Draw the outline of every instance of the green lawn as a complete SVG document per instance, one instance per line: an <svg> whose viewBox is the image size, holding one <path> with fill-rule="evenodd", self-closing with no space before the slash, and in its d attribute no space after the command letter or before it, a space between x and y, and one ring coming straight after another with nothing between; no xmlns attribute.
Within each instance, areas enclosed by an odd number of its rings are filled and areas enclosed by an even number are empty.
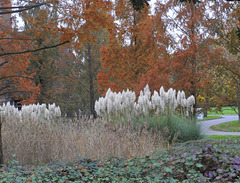
<svg viewBox="0 0 240 183"><path fill-rule="evenodd" d="M206 116L208 117L204 117L203 119L197 119L197 121L201 121L210 120L223 118L220 116Z"/></svg>
<svg viewBox="0 0 240 183"><path fill-rule="evenodd" d="M240 139L240 136L238 135L207 135L203 137L205 138L203 139L225 139L232 138L236 138Z"/></svg>
<svg viewBox="0 0 240 183"><path fill-rule="evenodd" d="M213 130L220 131L235 132L240 132L240 124L238 120L237 120L235 121L234 121L223 123L209 127Z"/></svg>
<svg viewBox="0 0 240 183"><path fill-rule="evenodd" d="M235 107L222 107L222 111L215 111L216 107L212 107L211 110L212 111L208 111L208 115L236 115L237 113L233 110L234 109L232 108L237 109L236 105Z"/></svg>

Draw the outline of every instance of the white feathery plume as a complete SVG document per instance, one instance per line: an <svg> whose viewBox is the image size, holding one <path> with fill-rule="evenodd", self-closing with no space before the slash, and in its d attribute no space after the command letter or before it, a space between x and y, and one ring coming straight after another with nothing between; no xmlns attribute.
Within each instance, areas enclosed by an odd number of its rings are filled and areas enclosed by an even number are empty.
<svg viewBox="0 0 240 183"><path fill-rule="evenodd" d="M61 117L61 111L59 106L55 108L55 113L56 117Z"/></svg>
<svg viewBox="0 0 240 183"><path fill-rule="evenodd" d="M152 96L152 103L153 107L152 105L153 109L158 109L159 107L160 101L160 97L157 91L154 91L154 94Z"/></svg>
<svg viewBox="0 0 240 183"><path fill-rule="evenodd" d="M180 89L177 93L177 102L180 106L181 104L182 99L181 101L182 98L180 97L182 97Z"/></svg>
<svg viewBox="0 0 240 183"><path fill-rule="evenodd" d="M38 105L33 104L27 105L23 105L21 111L20 111L12 105L11 106L9 102L7 105L3 104L0 108L2 109L1 114L5 114L5 118L7 118L7 121L12 120L10 121L15 121L19 123L25 123L33 121L43 122L47 120L49 120L50 115L52 119L61 116L61 112L60 107L56 107L56 105L55 104L49 105L51 110L51 111L46 108L46 104Z"/></svg>
<svg viewBox="0 0 240 183"><path fill-rule="evenodd" d="M195 99L193 95L191 95L191 96L187 98L187 110L189 110L192 114L193 112L193 106L195 103Z"/></svg>
<svg viewBox="0 0 240 183"><path fill-rule="evenodd" d="M45 110L44 116L46 120L49 120L50 118L50 112L46 107Z"/></svg>
<svg viewBox="0 0 240 183"><path fill-rule="evenodd" d="M148 85L147 84L141 92L136 103L136 96L135 92L128 89L118 93L112 92L109 88L105 97L100 97L95 103L95 110L99 116L106 116L107 113L111 113L111 115L120 117L118 115L127 116L132 116L130 115L138 116L144 114L146 117L150 114L157 114L162 113L166 110L172 113L179 106L188 110L193 106L195 101L194 97L190 97L190 98L186 100L184 91L178 91L176 96L176 90L171 88L165 93L163 86L159 89L159 93L156 91L154 91L152 96Z"/></svg>

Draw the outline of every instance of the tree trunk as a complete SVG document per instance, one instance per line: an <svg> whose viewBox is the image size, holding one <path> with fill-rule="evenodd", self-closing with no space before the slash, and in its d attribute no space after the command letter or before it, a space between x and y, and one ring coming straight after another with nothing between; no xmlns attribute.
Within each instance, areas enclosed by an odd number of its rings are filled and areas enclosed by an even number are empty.
<svg viewBox="0 0 240 183"><path fill-rule="evenodd" d="M237 105L238 109L238 120L240 124L240 101Z"/></svg>
<svg viewBox="0 0 240 183"><path fill-rule="evenodd" d="M195 104L193 106L193 119L196 119L197 111L197 89L196 84L197 68L197 54L196 56L197 50L195 50L193 57L191 60L192 68L193 78L191 82L192 87L191 88L191 95L193 95L195 99ZM196 10L195 4L191 1L191 31L190 29L191 34L190 37L191 41L191 45L193 45L193 47L196 43L195 37L196 27L194 24L193 19L194 15L194 11Z"/></svg>
<svg viewBox="0 0 240 183"><path fill-rule="evenodd" d="M196 94L196 90L195 90L190 94L194 96L195 100L195 104L193 106L193 115L192 113L193 117L192 115L193 119L196 119L197 115L197 105Z"/></svg>
<svg viewBox="0 0 240 183"><path fill-rule="evenodd" d="M88 42L87 46L88 60L88 69L89 85L89 93L90 91L89 95L90 107L90 111L94 118L96 118L95 105L94 101L95 103L94 96L95 98L94 85L94 81L93 64L93 60L91 50L91 46Z"/></svg>
<svg viewBox="0 0 240 183"><path fill-rule="evenodd" d="M203 109L203 113L205 118L207 117L207 111L209 108L209 99L207 95L206 97L206 103Z"/></svg>
<svg viewBox="0 0 240 183"><path fill-rule="evenodd" d="M237 102L238 116L238 120L240 124L240 83L238 83L236 88Z"/></svg>
<svg viewBox="0 0 240 183"><path fill-rule="evenodd" d="M204 114L203 112L204 118L207 118L207 110L204 110Z"/></svg>
<svg viewBox="0 0 240 183"><path fill-rule="evenodd" d="M0 116L0 165L1 167L4 163L3 154L2 139L2 119Z"/></svg>

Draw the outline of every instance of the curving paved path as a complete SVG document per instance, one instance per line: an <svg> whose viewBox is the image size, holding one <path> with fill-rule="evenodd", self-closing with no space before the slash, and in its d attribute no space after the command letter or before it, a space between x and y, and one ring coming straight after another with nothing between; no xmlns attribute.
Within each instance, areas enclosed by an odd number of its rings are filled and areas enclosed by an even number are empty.
<svg viewBox="0 0 240 183"><path fill-rule="evenodd" d="M240 132L229 132L215 131L210 129L210 125L211 126L222 123L236 120L238 119L238 116L236 115L219 115L223 117L223 118L211 120L208 120L199 122L197 123L201 124L202 130L202 134L205 135L240 135Z"/></svg>

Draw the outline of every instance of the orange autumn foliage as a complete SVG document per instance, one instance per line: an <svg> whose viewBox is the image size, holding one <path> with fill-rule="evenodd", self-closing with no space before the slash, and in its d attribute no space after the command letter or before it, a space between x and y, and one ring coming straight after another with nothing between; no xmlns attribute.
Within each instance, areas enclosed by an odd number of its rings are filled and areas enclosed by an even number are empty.
<svg viewBox="0 0 240 183"><path fill-rule="evenodd" d="M63 32L62 40L71 40L74 42L74 46L81 48L84 43L93 43L96 39L97 35L92 34L92 32L101 30L103 28L109 27L112 23L111 17L109 12L111 11L112 7L112 2L109 0L73 0L71 3L67 0L63 0L61 3L61 8L60 10L63 16L59 20L63 26L59 30Z"/></svg>
<svg viewBox="0 0 240 183"><path fill-rule="evenodd" d="M142 11L136 11L130 6L126 0L118 0L115 5L116 19L117 22L114 25L109 31L109 39L108 46L102 48L102 57L101 59L102 69L98 76L99 90L104 93L109 87L114 91L120 91L128 88L139 92L145 84L149 84L151 88L155 88L159 81L161 80L165 83L165 75L149 80L150 76L154 73L149 69L154 68L156 72L162 68L161 64L165 65L165 63L160 61L159 55L158 51L163 53L164 48L157 45L156 36L156 28L153 22L154 21L151 15L149 15L149 8L145 7ZM162 62L156 66L154 64L158 62Z"/></svg>
<svg viewBox="0 0 240 183"><path fill-rule="evenodd" d="M30 62L29 59L29 54L22 54L20 55L9 55L0 57L0 70L1 68L0 77L0 92L1 98L12 98L16 97L18 98L22 98L24 103L31 103L35 102L36 96L39 92L39 87L34 84L31 78L33 77L34 73L32 74L27 70ZM24 38L24 36L12 28L11 19L11 14L4 14L0 16L0 26L1 24L0 34L2 39L0 41L0 54L7 53L16 52L21 51L29 47L28 41L18 40ZM1 2L1 7L7 7L11 6L11 2L6 0Z"/></svg>
<svg viewBox="0 0 240 183"><path fill-rule="evenodd" d="M65 86L71 83L71 87L65 87L61 92L63 96L68 97L70 102L69 107L71 111L80 109L86 113L95 115L94 104L95 100L99 97L98 86L96 77L99 72L100 66L100 58L101 54L100 52L101 46L106 44L108 37L107 29L113 25L113 17L111 16L112 4L112 0L74 0L70 2L67 0L61 1L60 11L62 15L59 20L61 25L59 29L62 33L62 39L67 39L71 41L71 43L68 48L69 54L75 57L68 63L68 67L65 77L66 81Z"/></svg>
<svg viewBox="0 0 240 183"><path fill-rule="evenodd" d="M22 55L18 55L4 56L0 58L0 64L2 64L0 75L0 89L1 87L0 95L2 95L2 97L10 98L14 97L23 99L23 103L34 103L39 92L39 86L36 86L32 80L34 73L32 73L28 71L28 67L30 63L29 58L29 54L20 54ZM11 44L8 39L8 41L1 41L0 43L2 47L1 47L4 52L13 52L20 51L26 48L26 45L22 45L22 42L16 41L11 41Z"/></svg>

